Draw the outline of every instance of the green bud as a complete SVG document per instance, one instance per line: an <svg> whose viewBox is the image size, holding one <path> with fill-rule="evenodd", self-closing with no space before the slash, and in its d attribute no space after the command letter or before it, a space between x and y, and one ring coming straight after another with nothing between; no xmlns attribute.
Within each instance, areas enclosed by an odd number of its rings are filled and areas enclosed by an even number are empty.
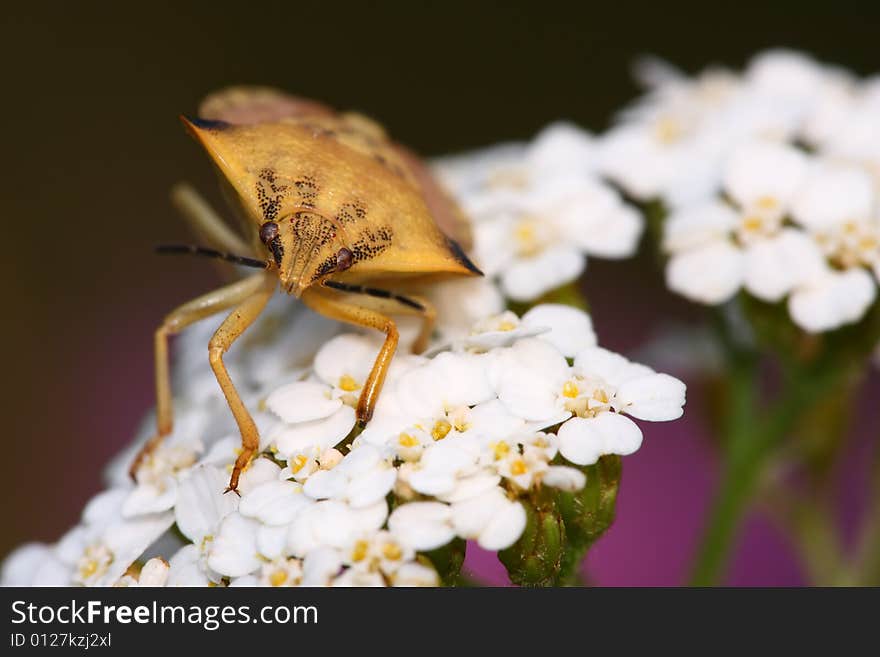
<svg viewBox="0 0 880 657"><path fill-rule="evenodd" d="M567 541L564 557L559 579L561 584L569 584L576 581L580 564L590 547L611 525L615 519L616 501L622 470L622 462L620 457L615 455L605 455L594 465L581 468L587 477L585 486L582 490L572 493L561 491L556 495L556 504L564 523Z"/></svg>
<svg viewBox="0 0 880 657"><path fill-rule="evenodd" d="M421 557L426 558L436 570L444 586L457 586L461 577L461 569L466 555L466 543L462 538L457 538L446 545L427 552L421 553Z"/></svg>
<svg viewBox="0 0 880 657"><path fill-rule="evenodd" d="M527 514L527 524L522 536L515 544L499 553L499 558L505 566L512 582L522 586L553 586L557 584L565 548L565 528L554 500L544 492L540 492L532 500L522 500Z"/></svg>

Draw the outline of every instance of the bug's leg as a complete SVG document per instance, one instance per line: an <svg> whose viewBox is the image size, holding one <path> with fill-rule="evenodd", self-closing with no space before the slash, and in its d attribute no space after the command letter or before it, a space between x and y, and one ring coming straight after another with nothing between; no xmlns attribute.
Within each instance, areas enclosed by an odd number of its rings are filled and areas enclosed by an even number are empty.
<svg viewBox="0 0 880 657"><path fill-rule="evenodd" d="M241 473L259 447L259 436L256 424L242 401L229 376L222 357L233 343L256 319L265 307L273 293L276 281L273 277L264 276L262 287L241 302L223 322L211 339L209 345L209 361L239 428L242 442L242 450L236 460L226 492L233 491L237 493L238 484Z"/></svg>
<svg viewBox="0 0 880 657"><path fill-rule="evenodd" d="M154 335L154 349L157 405L157 433L142 448L130 466L129 472L133 479L144 459L161 444L163 438L171 432L173 425L173 412L168 350L168 338L195 322L208 317L231 307L261 288L264 284L265 274L260 273L201 296L178 307L167 316Z"/></svg>
<svg viewBox="0 0 880 657"><path fill-rule="evenodd" d="M402 295L383 289L332 281L324 281L324 286L342 293L342 299L347 300L351 305L364 306L383 314L399 314L422 317L422 327L412 346L412 352L417 354L423 352L427 347L434 330L436 318L436 309L427 299L414 295Z"/></svg>
<svg viewBox="0 0 880 657"><path fill-rule="evenodd" d="M175 207L191 225L198 236L206 240L218 249L237 254L245 255L253 253L253 248L234 232L201 195L190 185L186 183L178 183L172 187L170 195L172 202Z"/></svg>
<svg viewBox="0 0 880 657"><path fill-rule="evenodd" d="M399 339L397 327L392 319L381 313L359 305L322 287L312 287L305 290L302 296L302 301L315 311L332 319L359 326L373 328L383 331L386 337L362 390L356 410L358 422L365 425L371 418Z"/></svg>

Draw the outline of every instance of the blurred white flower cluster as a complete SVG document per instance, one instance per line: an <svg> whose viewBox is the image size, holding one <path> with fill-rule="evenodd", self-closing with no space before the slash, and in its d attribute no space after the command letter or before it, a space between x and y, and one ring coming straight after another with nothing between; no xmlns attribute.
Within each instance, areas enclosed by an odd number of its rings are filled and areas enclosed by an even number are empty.
<svg viewBox="0 0 880 657"><path fill-rule="evenodd" d="M499 280L502 291L507 298L520 302L532 301L559 287L576 280L585 269L588 256L617 259L631 256L636 252L644 221L635 208L625 203L618 192L599 177L600 151L593 137L572 124L556 123L547 127L530 142L501 145L478 152L440 160L435 167L439 175L453 191L474 225L475 246L473 256L487 276Z"/></svg>
<svg viewBox="0 0 880 657"><path fill-rule="evenodd" d="M880 78L861 80L843 70L824 66L799 53L772 50L754 58L742 75L714 68L691 79L654 60L643 65L640 73L652 90L638 105L622 115L620 122L602 139L600 170L640 201L661 201L670 214L664 224L663 248L669 256L666 281L672 290L704 304L720 304L742 289L767 303L786 300L793 321L808 332L828 331L859 320L875 300L880 267Z"/></svg>
<svg viewBox="0 0 880 657"><path fill-rule="evenodd" d="M228 361L262 434L260 452L241 476L239 496L223 493L240 442L203 354L211 322L190 332L183 342L177 371L179 383L174 434L142 464L134 483L125 474L135 446L108 469L109 488L88 503L80 523L54 545L28 544L11 555L3 566L2 584L116 586L326 586L433 586L441 581L424 553L445 546L456 538L476 540L484 549L499 550L514 544L526 526L526 513L520 501L543 485L573 492L586 485L582 465L595 463L602 454L630 454L639 448L643 434L632 418L657 422L681 416L686 390L681 382L598 347L589 316L569 306L538 305L521 318L508 311L479 320L468 333L433 347L426 357L397 353L372 421L359 433L353 407L381 343L374 334L335 334L337 326L281 298Z"/></svg>

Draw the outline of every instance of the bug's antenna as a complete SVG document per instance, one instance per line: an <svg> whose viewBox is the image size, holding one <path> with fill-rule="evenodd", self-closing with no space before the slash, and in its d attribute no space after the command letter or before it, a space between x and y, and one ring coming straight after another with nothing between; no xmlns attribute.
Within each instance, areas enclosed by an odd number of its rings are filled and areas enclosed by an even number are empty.
<svg viewBox="0 0 880 657"><path fill-rule="evenodd" d="M216 258L236 264L248 267L267 269L271 265L268 261L232 254L221 252L213 249L192 245L177 244L173 245L159 245L155 247L155 251L160 254L188 254Z"/></svg>

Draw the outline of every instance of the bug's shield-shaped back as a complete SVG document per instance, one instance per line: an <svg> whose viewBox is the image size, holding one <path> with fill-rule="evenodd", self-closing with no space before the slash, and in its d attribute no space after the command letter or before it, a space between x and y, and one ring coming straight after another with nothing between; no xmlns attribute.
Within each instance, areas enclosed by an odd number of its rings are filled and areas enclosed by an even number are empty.
<svg viewBox="0 0 880 657"><path fill-rule="evenodd" d="M295 118L245 125L233 125L217 121L184 119L188 127L207 150L227 182L233 188L255 228L271 221L279 225L285 258L279 265L283 285L292 293L297 293L333 271L335 255L343 245L353 253L352 266L337 278L354 281L445 274L473 275L479 273L459 248L440 231L425 200L421 185L404 158L383 137L340 118L314 117L305 119Z"/></svg>
<svg viewBox="0 0 880 657"><path fill-rule="evenodd" d="M370 132L378 132L382 139L387 139L382 128L373 121L359 114L340 114L331 108L315 101L292 95L272 87L248 86L234 86L209 94L200 105L198 114L202 119L217 120L236 125L246 125L277 121L292 118L336 117ZM430 212L441 231L467 250L472 247L473 241L470 222L449 193L439 182L426 164L416 153L394 141L389 141L390 146L409 168L419 183Z"/></svg>

